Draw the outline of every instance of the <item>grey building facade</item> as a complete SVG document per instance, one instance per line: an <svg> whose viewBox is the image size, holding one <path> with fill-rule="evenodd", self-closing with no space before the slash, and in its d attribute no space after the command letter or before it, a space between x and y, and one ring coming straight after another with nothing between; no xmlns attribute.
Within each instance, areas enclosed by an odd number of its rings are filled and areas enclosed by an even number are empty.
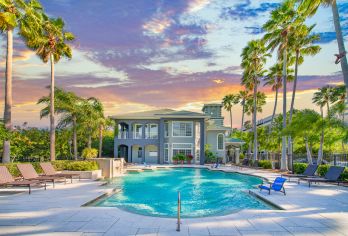
<svg viewBox="0 0 348 236"><path fill-rule="evenodd" d="M117 123L117 129L114 141L114 153L115 157L124 157L127 162L136 163L145 163L168 164L173 162L173 157L178 153L182 153L186 155L191 154L194 158L192 162L195 164L205 164L205 147L207 143L213 152L220 157L226 157L226 152L225 145L226 135L230 132L229 128L223 126L223 118L221 115L222 104L207 104L202 109L203 113L186 111L178 111L166 109L125 114L111 117Z"/></svg>

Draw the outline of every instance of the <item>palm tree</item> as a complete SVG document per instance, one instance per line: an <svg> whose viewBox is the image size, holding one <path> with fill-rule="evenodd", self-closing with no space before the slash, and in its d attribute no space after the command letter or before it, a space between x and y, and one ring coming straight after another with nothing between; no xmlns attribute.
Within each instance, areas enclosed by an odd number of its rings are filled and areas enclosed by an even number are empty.
<svg viewBox="0 0 348 236"><path fill-rule="evenodd" d="M239 100L239 99L238 95L233 94L229 94L224 97L222 102L225 110L229 112L230 116L230 120L231 132L233 129L232 124L233 126L232 117L232 107L237 104L238 104Z"/></svg>
<svg viewBox="0 0 348 236"><path fill-rule="evenodd" d="M6 32L7 36L6 58L5 83L5 96L4 119L4 123L6 129L10 134L13 128L12 125L12 76L13 46L13 33L15 28L19 28L24 30L26 27L30 27L30 31L29 28L25 29L33 35L30 36L35 36L35 30L37 26L35 23L35 18L37 17L37 13L41 12L42 8L39 2L35 0L28 1L20 0L0 0L0 33ZM3 150L3 155L2 162L5 163L10 162L10 138L4 139ZM31 21L27 22L24 21Z"/></svg>
<svg viewBox="0 0 348 236"><path fill-rule="evenodd" d="M254 144L254 150L253 160L256 161L258 156L257 133L256 125L257 113L256 111L258 102L257 101L258 87L260 80L264 75L266 71L264 70L264 66L266 62L266 58L271 55L269 55L263 41L261 40L251 40L243 50L241 55L242 59L241 67L244 69L243 74L242 83L245 87L253 92L253 122Z"/></svg>
<svg viewBox="0 0 348 236"><path fill-rule="evenodd" d="M82 105L83 99L77 96L72 92L68 92L58 88L55 88L55 112L60 115L60 119L58 123L58 128L63 128L71 126L73 130L73 153L75 161L78 157L77 142L77 132L78 120L84 110ZM51 100L50 96L45 96L39 99L38 104L42 104L47 105L40 111L40 117L46 117L50 115L50 104Z"/></svg>
<svg viewBox="0 0 348 236"><path fill-rule="evenodd" d="M287 112L286 102L287 98L286 96L287 90L286 86L287 82L287 70L288 66L287 61L288 57L289 43L288 37L294 29L298 24L302 23L303 20L297 16L297 14L294 8L296 0L286 0L285 2L271 13L271 19L263 25L263 29L267 32L263 38L268 42L268 47L272 52L278 47L278 60L282 58L283 64L283 117L283 128L285 128L287 124L286 116ZM287 137L283 134L282 141L282 147L281 170L288 170L287 161Z"/></svg>
<svg viewBox="0 0 348 236"><path fill-rule="evenodd" d="M319 89L319 91L315 92L313 98L313 103L314 103L320 107L322 122L321 129L322 127L320 141L320 146L318 154L318 159L317 164L321 164L323 156L324 133L324 118L323 107L326 106L327 108L327 113L328 119L330 116L330 104L333 100L333 92L334 92L333 88L329 86L325 86L325 87Z"/></svg>
<svg viewBox="0 0 348 236"><path fill-rule="evenodd" d="M241 90L243 91L239 91L238 98L239 96L240 103L242 107L242 113L241 126L241 130L243 130L244 126L244 121L245 111L245 107L246 99L247 99L249 95L249 91L247 90Z"/></svg>
<svg viewBox="0 0 348 236"><path fill-rule="evenodd" d="M42 14L42 29L38 37L27 37L26 43L28 47L34 49L36 53L41 59L45 63L50 62L51 72L50 99L50 157L51 161L55 160L55 117L54 119L55 111L54 97L55 85L55 70L54 65L63 57L70 59L72 58L72 51L70 46L66 42L74 40L74 35L70 32L66 32L64 29L65 25L64 21L60 18L48 18L46 15ZM26 32L22 33L25 35Z"/></svg>
<svg viewBox="0 0 348 236"><path fill-rule="evenodd" d="M344 55L346 52L344 44L344 40L343 36L340 22L340 18L336 0L301 0L301 4L299 8L299 10L303 12L309 16L313 16L316 12L319 6L323 6L326 7L331 6L331 7L336 34L337 44L338 42L339 55ZM347 96L346 97L346 104L348 104L348 67L347 56L343 56L340 60L346 91ZM347 105L346 112L348 112L348 107Z"/></svg>
<svg viewBox="0 0 348 236"><path fill-rule="evenodd" d="M297 86L298 72L298 66L302 64L304 60L303 57L308 55L313 56L317 54L322 49L317 45L313 45L314 42L319 40L319 35L311 33L315 25L309 27L304 24L299 24L295 29L289 36L289 44L291 48L295 53L295 73L294 77L292 97L290 109L289 123L291 123L294 108L294 104Z"/></svg>
<svg viewBox="0 0 348 236"><path fill-rule="evenodd" d="M278 63L276 64L270 68L268 73L265 77L264 79L265 83L264 86L271 86L272 91L275 91L275 102L273 110L271 122L271 127L275 116L277 106L278 98L278 94L279 90L282 86L282 64Z"/></svg>

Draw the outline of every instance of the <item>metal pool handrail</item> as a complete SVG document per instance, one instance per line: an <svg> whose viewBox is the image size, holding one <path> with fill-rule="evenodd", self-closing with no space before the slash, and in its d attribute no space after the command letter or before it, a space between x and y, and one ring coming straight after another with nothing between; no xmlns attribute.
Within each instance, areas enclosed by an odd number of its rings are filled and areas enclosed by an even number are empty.
<svg viewBox="0 0 348 236"><path fill-rule="evenodd" d="M180 191L178 191L178 205L177 209L178 207L177 212L177 227L176 231L180 232L180 226L181 222L180 218L181 206L181 200Z"/></svg>

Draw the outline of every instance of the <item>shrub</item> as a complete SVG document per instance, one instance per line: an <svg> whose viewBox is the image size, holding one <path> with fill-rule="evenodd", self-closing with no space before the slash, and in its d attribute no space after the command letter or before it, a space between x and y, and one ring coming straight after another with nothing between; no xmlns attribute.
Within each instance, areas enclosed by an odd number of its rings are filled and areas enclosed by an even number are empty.
<svg viewBox="0 0 348 236"><path fill-rule="evenodd" d="M81 156L86 159L96 158L98 155L98 150L93 148L85 148L84 150L83 148L82 154Z"/></svg>
<svg viewBox="0 0 348 236"><path fill-rule="evenodd" d="M295 170L293 170L295 174L303 174L308 165L307 163L294 163L293 165L293 169Z"/></svg>
<svg viewBox="0 0 348 236"><path fill-rule="evenodd" d="M184 154L180 153L176 154L174 157L178 158L176 159L182 161L183 161L187 158L186 157Z"/></svg>
<svg viewBox="0 0 348 236"><path fill-rule="evenodd" d="M78 171L89 171L98 170L99 168L97 162L93 161L71 161L73 162L68 162L65 168L65 170Z"/></svg>
<svg viewBox="0 0 348 236"><path fill-rule="evenodd" d="M345 168L345 171L341 174L340 179L344 181L348 181L348 168Z"/></svg>
<svg viewBox="0 0 348 236"><path fill-rule="evenodd" d="M258 166L263 168L266 169L272 169L272 165L271 161L267 160L261 160L259 161L258 162Z"/></svg>
<svg viewBox="0 0 348 236"><path fill-rule="evenodd" d="M327 172L330 166L331 165L319 165L318 169L317 170L317 174L320 176L325 176L325 175Z"/></svg>
<svg viewBox="0 0 348 236"><path fill-rule="evenodd" d="M240 154L239 158L242 159L246 158L245 157L244 153L240 153Z"/></svg>
<svg viewBox="0 0 348 236"><path fill-rule="evenodd" d="M189 154L185 157L186 161L190 161L193 160L193 155Z"/></svg>

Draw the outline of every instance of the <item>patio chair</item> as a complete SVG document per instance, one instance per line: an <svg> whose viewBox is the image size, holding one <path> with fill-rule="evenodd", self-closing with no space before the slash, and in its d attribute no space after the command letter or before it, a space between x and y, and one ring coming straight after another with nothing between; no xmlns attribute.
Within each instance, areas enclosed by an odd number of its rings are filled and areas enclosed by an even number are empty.
<svg viewBox="0 0 348 236"><path fill-rule="evenodd" d="M78 177L78 178L80 182L80 174L79 174L59 173L55 170L53 166L50 162L45 162L47 163L40 163L40 165L43 171L45 176L58 177L63 177L71 179L71 184L73 181L73 177Z"/></svg>
<svg viewBox="0 0 348 236"><path fill-rule="evenodd" d="M58 181L64 182L62 181L63 179L66 184L66 179L65 177L47 176L39 176L31 164L17 164L17 166L23 178L27 180L36 180L50 182L53 184L53 189L55 186L55 182L60 182Z"/></svg>
<svg viewBox="0 0 348 236"><path fill-rule="evenodd" d="M284 184L286 180L286 179L281 177L277 177L272 184L271 182L269 186L269 187L262 184L258 186L261 192L263 189L268 191L268 194L270 194L271 190L277 191L278 192L282 192L285 196L286 194L286 190L285 192Z"/></svg>
<svg viewBox="0 0 348 236"><path fill-rule="evenodd" d="M287 177L290 183L291 178L296 178L300 179L298 178L311 177L315 177L315 173L318 167L318 165L314 164L309 164L303 173L304 174L281 174L281 177Z"/></svg>
<svg viewBox="0 0 348 236"><path fill-rule="evenodd" d="M300 183L301 180L309 182L308 183L309 187L311 186L311 183L337 183L338 186L341 181L339 179L340 175L344 172L345 168L346 167L336 166L331 166L328 171L323 178L321 177L316 177L300 178L298 182Z"/></svg>
<svg viewBox="0 0 348 236"><path fill-rule="evenodd" d="M45 181L31 180L15 180L8 170L6 166L0 166L0 186L5 187L28 187L29 193L30 195L31 193L31 187L34 186L39 186L41 187L43 183L46 191L46 183Z"/></svg>

